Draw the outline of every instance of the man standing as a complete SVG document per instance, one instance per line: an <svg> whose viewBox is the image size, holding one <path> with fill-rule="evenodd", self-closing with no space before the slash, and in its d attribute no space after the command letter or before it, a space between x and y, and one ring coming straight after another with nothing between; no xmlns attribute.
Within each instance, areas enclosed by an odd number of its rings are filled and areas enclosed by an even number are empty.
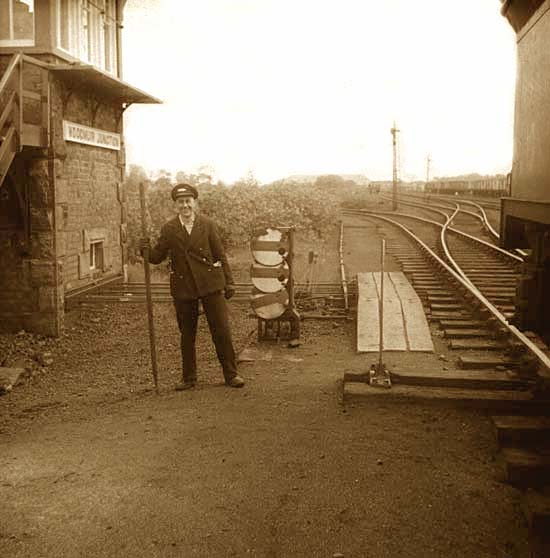
<svg viewBox="0 0 550 558"><path fill-rule="evenodd" d="M163 225L158 242L149 252L149 261L154 264L160 264L169 254L171 262L170 287L175 306L178 325L181 333L181 346L183 373L181 383L176 384L176 390L187 390L195 387L197 379L195 343L198 319L198 301L201 300L219 361L222 367L226 385L237 388L244 386L244 381L237 373L236 358L231 335L225 299L229 299L234 293L233 280L224 249L215 224L211 219L196 213L198 193L196 188L188 184L178 184L172 190L171 195L178 215ZM142 249L151 245L147 237L140 242Z"/></svg>

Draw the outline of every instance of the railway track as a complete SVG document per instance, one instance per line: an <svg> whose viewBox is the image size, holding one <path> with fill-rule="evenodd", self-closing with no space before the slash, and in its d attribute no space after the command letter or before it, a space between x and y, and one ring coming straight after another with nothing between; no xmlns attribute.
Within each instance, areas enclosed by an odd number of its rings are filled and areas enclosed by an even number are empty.
<svg viewBox="0 0 550 558"><path fill-rule="evenodd" d="M347 318L346 295L355 296L356 286L353 282L343 292L342 283L321 282L309 274L306 282L295 283L295 297L297 306L303 319L328 319ZM105 304L146 304L145 282L123 282L121 278L116 279L101 285L95 285L69 294L65 299L67 309ZM169 284L164 282L153 282L151 286L152 302L157 303L173 303ZM248 305L253 287L252 283L237 283L235 296L231 299L231 303Z"/></svg>
<svg viewBox="0 0 550 558"><path fill-rule="evenodd" d="M400 197L404 196L424 202L432 200L437 200L452 203L462 203L469 204L473 206L480 206L486 209L500 211L500 200L497 198L488 198L469 196L470 197L449 195L434 193L423 193L401 192L399 194Z"/></svg>
<svg viewBox="0 0 550 558"><path fill-rule="evenodd" d="M378 213L354 211L353 215L361 215L401 230L403 234L387 242L388 252L397 258L415 288L426 304L426 309L431 320L442 322L444 336L449 340L451 349L493 351L491 358L475 355L463 356L464 366L474 370L477 361L483 370L491 362L526 372L526 362L532 363L528 368L541 374L530 374L529 381L542 383L550 369L550 359L541 342L520 332L509 322L514 312L515 283L519 273L520 257L509 253L488 242L449 226L453 216L445 224L411 214L397 213Z"/></svg>
<svg viewBox="0 0 550 558"><path fill-rule="evenodd" d="M500 206L486 206L474 201L461 199L443 198L432 195L426 195L421 197L411 194L400 195L399 205L417 208L425 212L432 212L438 214L445 219L458 208L459 210L454 222L455 226L460 228L461 225L471 229L472 225L481 225L483 232L479 229L478 234L483 235L484 239L494 243L499 241L499 234L496 229L498 226L498 221L489 219L486 209L493 212L496 211L500 212Z"/></svg>
<svg viewBox="0 0 550 558"><path fill-rule="evenodd" d="M454 211L457 206L460 210L459 216L455 219L455 225L460 227L460 224L468 220L468 216L480 222L484 232L478 231L478 235L484 235L485 239L493 243L498 244L500 237L498 230L500 225L500 201L494 200L481 199L476 201L459 197L429 194L419 194L405 193L400 195L400 205L415 207L424 211L430 211L439 213L448 217L449 211ZM522 249L517 249L513 252L520 257L525 258L529 252ZM472 227L471 220L467 226Z"/></svg>
<svg viewBox="0 0 550 558"><path fill-rule="evenodd" d="M464 388L479 394L479 406L492 409L496 436L507 481L517 487L531 489L523 493L522 501L527 520L543 533L550 523L550 461L550 351L537 337L520 332L510 322L514 312L515 285L521 261L520 256L503 251L486 239L482 240L453 227L457 224L455 211L443 222L407 214L353 211L347 213L379 223L380 231L385 237L388 253L396 259L423 301L428 319L437 326L462 372L458 377L443 374L420 376L405 381L425 388ZM505 394L494 409L494 393Z"/></svg>

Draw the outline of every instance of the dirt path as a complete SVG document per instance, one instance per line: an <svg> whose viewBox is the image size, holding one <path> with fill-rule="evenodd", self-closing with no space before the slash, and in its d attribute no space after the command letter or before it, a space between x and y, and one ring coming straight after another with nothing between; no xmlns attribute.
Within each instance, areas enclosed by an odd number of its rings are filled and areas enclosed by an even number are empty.
<svg viewBox="0 0 550 558"><path fill-rule="evenodd" d="M342 406L338 394L343 372L364 370L366 356L354 353L354 323L304 321L302 345L294 350L281 345L255 345L257 360L240 366L248 385L242 390L225 389L204 326L200 333L201 384L195 392L175 393L171 388L178 375L177 333L170 305L156 307L157 330L163 341L160 353L161 396L150 391L147 339L142 309L127 307L74 311L66 337L52 347L54 365L0 400L0 499L0 557L145 556L258 557L389 557L527 557L526 532L518 507L518 492L502 483L489 419L472 411L376 403L368 407ZM246 317L249 308L233 305L234 332L240 349L248 342L255 322ZM378 253L359 238L346 246L352 257L360 249L364 265L371 266Z"/></svg>

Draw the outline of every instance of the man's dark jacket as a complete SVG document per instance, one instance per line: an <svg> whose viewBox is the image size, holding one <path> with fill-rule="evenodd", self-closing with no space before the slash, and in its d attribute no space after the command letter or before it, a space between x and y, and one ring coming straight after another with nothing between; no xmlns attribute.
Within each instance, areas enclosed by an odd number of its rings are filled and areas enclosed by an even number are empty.
<svg viewBox="0 0 550 558"><path fill-rule="evenodd" d="M204 216L196 215L191 234L189 234L177 216L162 226L158 242L150 251L149 261L154 264L161 263L169 254L171 261L170 288L172 296L177 299L195 299L223 290L228 285L233 285L232 275L216 225L212 220Z"/></svg>

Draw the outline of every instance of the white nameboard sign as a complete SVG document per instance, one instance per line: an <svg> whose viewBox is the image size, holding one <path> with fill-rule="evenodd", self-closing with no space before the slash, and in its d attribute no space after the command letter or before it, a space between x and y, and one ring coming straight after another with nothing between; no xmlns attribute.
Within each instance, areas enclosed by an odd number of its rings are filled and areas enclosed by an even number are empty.
<svg viewBox="0 0 550 558"><path fill-rule="evenodd" d="M63 134L64 140L116 150L120 150L121 144L120 134L106 131L89 127L69 121L63 119Z"/></svg>

